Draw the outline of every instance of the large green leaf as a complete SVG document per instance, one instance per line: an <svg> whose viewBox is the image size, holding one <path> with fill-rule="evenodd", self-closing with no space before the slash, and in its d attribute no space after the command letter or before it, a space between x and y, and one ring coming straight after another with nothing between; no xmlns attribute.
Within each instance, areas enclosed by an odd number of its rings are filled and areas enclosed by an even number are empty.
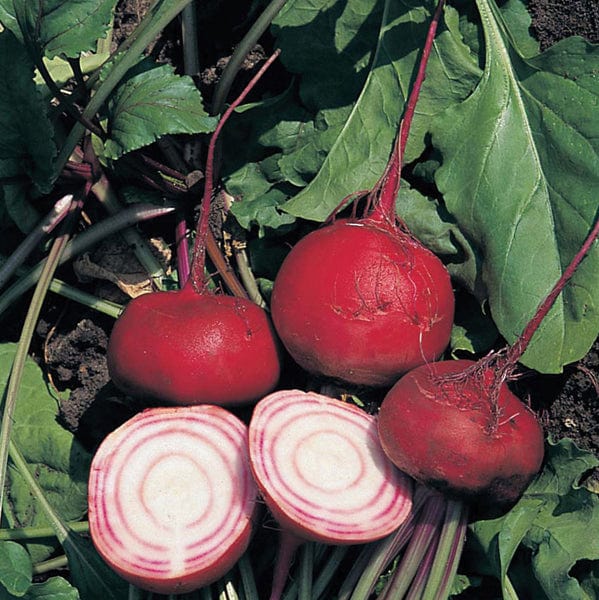
<svg viewBox="0 0 599 600"><path fill-rule="evenodd" d="M217 121L206 113L200 93L190 77L176 75L172 67L163 65L135 74L119 86L109 103L108 112L109 139L104 143L104 151L107 158L116 159L126 153L150 144L165 134L183 134L206 133L213 131Z"/></svg>
<svg viewBox="0 0 599 600"><path fill-rule="evenodd" d="M447 205L462 230L482 255L482 276L487 289L491 313L502 335L511 343L520 333L540 302L559 277L588 232L597 212L599 193L599 78L599 50L577 38L565 40L545 54L526 60L518 53L493 1L477 0L483 25L485 44L485 72L475 91L462 104L450 107L433 125L433 142L442 151L443 163L435 178ZM581 358L588 351L599 330L599 255L595 249L589 256L544 323L523 359L524 364L543 372L559 372L563 365Z"/></svg>
<svg viewBox="0 0 599 600"><path fill-rule="evenodd" d="M386 1L383 10L372 14L377 18L378 40L374 57L368 65L367 77L349 112L332 132L332 146L314 179L295 197L283 207L294 215L319 221L326 219L343 198L355 191L371 188L380 176L388 159L404 104L414 73L414 67L424 40L430 19L430 3L420 4ZM480 76L475 61L466 45L462 42L455 10L447 8L446 29L438 36L419 103L406 153L407 161L415 158L424 150L424 141L430 120L441 110L466 96ZM319 75L333 87L339 79L333 75L335 68ZM331 38L332 32L328 36L317 35L323 42ZM362 5L362 13L368 13ZM357 0L353 4L356 11Z"/></svg>
<svg viewBox="0 0 599 600"><path fill-rule="evenodd" d="M89 470L90 456L70 433L57 422L57 403L49 391L41 370L33 360L28 360L25 367L21 389L15 409L12 438L30 466L50 503L65 521L81 519L87 510L87 478ZM9 469L9 488L7 494L8 501L4 514L11 527L36 526L48 526L50 522L37 502L32 496L28 485L12 465ZM12 365L15 349L15 344L2 344L0 348L0 393L3 393ZM54 549L54 544L28 544L34 561L45 559Z"/></svg>
<svg viewBox="0 0 599 600"><path fill-rule="evenodd" d="M41 191L48 191L50 183L52 160L56 153L56 149L53 139L54 132L47 115L47 108L37 90L33 80L34 66L26 50L9 30L0 32L0 77L2 81L3 91L0 95L0 178L23 178L31 180Z"/></svg>
<svg viewBox="0 0 599 600"><path fill-rule="evenodd" d="M0 0L1 7L0 16L4 19L3 23L27 44L35 45L41 53L49 58L60 56L75 58L82 52L94 50L98 39L103 38L109 28L116 0L11 0Z"/></svg>
<svg viewBox="0 0 599 600"><path fill-rule="evenodd" d="M243 140L244 144L230 144L246 156L244 146L254 149L249 161L256 164L255 174L263 177L265 189L278 184L288 196L294 194L293 185L299 194L282 206L289 214L316 221L323 221L345 196L358 190L370 188L383 171L389 155L406 94L414 74L414 66L426 32L433 3L350 0L346 2L301 0L286 5L274 22L273 32L282 51L281 60L290 72L298 74L295 87L285 94L285 104L273 105L272 101L251 108L231 123L231 138ZM448 104L463 99L472 89L480 76L476 58L461 39L458 14L452 7L445 10L445 30L439 35L408 145L408 160L415 158L423 152L430 118ZM246 200L241 164L231 165L231 158L225 156L227 181ZM247 202L260 202L260 198L250 197ZM256 157L256 148L263 153Z"/></svg>
<svg viewBox="0 0 599 600"><path fill-rule="evenodd" d="M505 600L513 598L507 577L511 578L521 597L544 598L551 600L593 600L598 590L593 564L599 559L599 538L589 533L599 530L599 496L580 485L580 479L599 462L594 456L577 448L570 440L565 439L556 444L549 443L544 469L537 479L533 481L520 500L510 511L500 518L474 522L470 527L467 552L475 552L474 558L485 573L497 577L501 583ZM520 579L512 564L518 549L528 548L528 562L524 566L529 576Z"/></svg>
<svg viewBox="0 0 599 600"><path fill-rule="evenodd" d="M0 542L0 597L3 597L4 591L18 597L23 596L30 587L32 582L32 563L28 553L20 544L10 541Z"/></svg>
<svg viewBox="0 0 599 600"><path fill-rule="evenodd" d="M24 597L24 600L79 600L80 596L77 590L64 578L55 576L48 579L40 583L33 584Z"/></svg>

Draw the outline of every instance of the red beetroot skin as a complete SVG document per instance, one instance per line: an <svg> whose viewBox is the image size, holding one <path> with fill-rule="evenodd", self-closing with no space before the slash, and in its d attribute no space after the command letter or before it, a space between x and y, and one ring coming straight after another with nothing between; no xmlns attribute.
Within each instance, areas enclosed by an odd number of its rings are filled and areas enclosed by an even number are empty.
<svg viewBox="0 0 599 600"><path fill-rule="evenodd" d="M454 296L448 272L437 257L414 239L396 228L366 219L362 220L341 220L311 233L297 243L283 263L275 281L271 303L273 322L281 340L295 361L307 371L360 385L385 386L393 384L401 374L421 364L439 357L449 342L454 312Z"/></svg>
<svg viewBox="0 0 599 600"><path fill-rule="evenodd" d="M544 451L544 438L542 429L532 411L517 398L503 382L498 395L498 415L494 420L489 399L489 389L472 378L450 381L440 386L433 376L458 375L475 362L460 360L440 362L422 366L405 375L387 394L382 404L378 419L379 436L384 450L391 460L402 470L416 479L449 494L466 499L476 497L490 502L507 503L515 501L541 467ZM494 374L487 366L482 379L490 383Z"/></svg>
<svg viewBox="0 0 599 600"><path fill-rule="evenodd" d="M175 404L189 405L200 404L234 405L252 402L273 390L278 381L280 373L279 349L272 326L265 311L250 301L230 296L196 293L190 285L177 292L158 292L143 295L131 301L113 328L108 345L108 366L110 375L116 385L124 391L136 396L149 396Z"/></svg>

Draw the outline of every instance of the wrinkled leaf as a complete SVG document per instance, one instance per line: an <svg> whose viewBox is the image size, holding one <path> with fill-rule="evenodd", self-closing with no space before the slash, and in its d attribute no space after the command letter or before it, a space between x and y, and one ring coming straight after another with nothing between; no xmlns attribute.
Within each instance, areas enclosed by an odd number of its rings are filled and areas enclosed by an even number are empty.
<svg viewBox="0 0 599 600"><path fill-rule="evenodd" d="M50 393L40 368L32 360L28 360L25 367L21 389L15 408L12 438L31 468L50 503L65 521L81 519L87 510L87 477L89 470L90 456L68 431L61 427L57 420L57 403ZM8 474L9 486L7 494L8 502L4 513L11 527L38 526L48 526L50 522L37 502L32 496L28 485L14 467L10 465ZM13 360L15 344L2 344L0 348L0 380L5 387ZM56 547L49 542L26 545L34 561L44 560Z"/></svg>
<svg viewBox="0 0 599 600"><path fill-rule="evenodd" d="M33 584L24 597L24 600L79 600L80 596L78 591L68 581L61 577L50 577L45 582Z"/></svg>
<svg viewBox="0 0 599 600"><path fill-rule="evenodd" d="M105 36L110 24L116 0L14 0L14 10L7 0L2 0L3 9L7 14L16 16L16 20L8 19L5 25L11 28L13 32L28 45L34 44L42 54L50 58L61 55L75 59L81 52L95 50L97 40Z"/></svg>
<svg viewBox="0 0 599 600"><path fill-rule="evenodd" d="M32 582L32 564L28 553L20 544L10 541L0 542L0 597L3 597L2 588L10 594L17 597L22 597L30 587Z"/></svg>
<svg viewBox="0 0 599 600"><path fill-rule="evenodd" d="M127 597L128 584L122 579L110 568L106 564L97 552L91 541L71 532L62 543L68 559L71 576L83 600L122 600Z"/></svg>
<svg viewBox="0 0 599 600"><path fill-rule="evenodd" d="M190 77L176 75L172 67L164 65L134 75L118 87L109 103L108 112L108 131L109 139L105 142L104 151L106 157L114 160L127 153L150 144L165 134L182 134L205 133L212 132L218 120L205 112L201 95Z"/></svg>
<svg viewBox="0 0 599 600"><path fill-rule="evenodd" d="M599 80L595 75L599 66L599 49L576 38L563 41L549 52L529 60L523 59L516 51L492 0L477 0L485 31L486 59L484 75L476 90L462 104L449 108L433 125L433 142L442 152L443 162L436 179L447 206L462 231L482 253L482 277L487 289L491 313L502 335L510 342L520 333L540 302L555 283L589 231L596 214L599 190ZM563 365L579 359L588 351L599 330L599 281L598 254L595 250L586 260L538 332L523 360L524 364L543 372L559 372Z"/></svg>
<svg viewBox="0 0 599 600"><path fill-rule="evenodd" d="M544 469L534 482L533 481L517 504L501 518L476 522L471 525L469 544L477 548L484 558L478 564L486 563L488 574L492 574L503 583L505 600L513 597L505 587L505 576L509 574L510 564L520 546L528 548L530 557L529 572L534 575L534 581L519 579L519 586L529 586L528 597L536 597L533 592L539 585L549 600L590 600L596 596L586 593L585 588L596 584L593 569L593 561L599 560L599 540L588 532L599 530L599 496L579 484L584 474L599 464L599 460L592 455L577 448L572 441L565 439L556 444L548 443ZM579 568L578 576L584 581L584 586L570 572L577 563ZM519 590L526 598L526 589Z"/></svg>
<svg viewBox="0 0 599 600"><path fill-rule="evenodd" d="M330 134L333 143L315 178L295 197L283 207L296 216L321 221L327 218L344 197L359 190L370 189L381 175L388 159L404 104L414 73L414 67L430 21L429 5L413 7L406 2L385 2L382 13L373 13L378 29L378 42L375 55L368 67L367 77L349 113ZM479 73L469 50L461 40L456 13L451 9L447 9L447 29L437 37L434 51L429 64L428 75L423 87L406 153L406 161L418 156L424 148L424 140L431 118L445 107L465 97L477 80ZM326 74L331 85L338 80Z"/></svg>
<svg viewBox="0 0 599 600"><path fill-rule="evenodd" d="M249 229L254 225L258 225L260 236L264 234L264 228L268 227L274 229L294 222L295 218L280 210L279 206L286 200L286 194L269 185L261 175L258 165L249 163L246 169L239 170L235 179L230 181L228 189L233 196L239 196L239 200L233 203L230 210L242 227Z"/></svg>
<svg viewBox="0 0 599 600"><path fill-rule="evenodd" d="M286 154L295 152L299 147L311 143L304 140L311 138L313 126L308 120L308 113L295 101L293 85L281 95L260 102L242 106L232 115L231 120L223 132L223 179L228 192L236 199L231 211L242 227L248 229L257 224L261 236L265 227L274 229L295 221L295 217L278 209L270 210L287 199L287 194L281 200L278 186L282 183L286 187L292 184L304 185L301 172L287 169L280 164ZM268 212L263 223L261 206L265 196L271 192L276 195L278 201L267 200Z"/></svg>
<svg viewBox="0 0 599 600"><path fill-rule="evenodd" d="M0 178L22 178L24 182L29 179L42 191L49 191L52 162L56 149L53 139L54 132L46 113L46 107L33 81L34 67L25 49L10 31L2 31L0 35L0 75L4 91L0 96ZM22 185L15 182L15 186Z"/></svg>

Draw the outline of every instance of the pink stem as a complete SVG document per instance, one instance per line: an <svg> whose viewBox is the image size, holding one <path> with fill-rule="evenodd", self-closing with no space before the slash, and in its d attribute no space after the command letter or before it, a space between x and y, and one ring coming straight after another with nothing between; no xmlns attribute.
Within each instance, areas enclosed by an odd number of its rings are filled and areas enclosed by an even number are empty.
<svg viewBox="0 0 599 600"><path fill-rule="evenodd" d="M176 244L178 277L179 281L179 286L182 287L184 282L188 280L190 273L190 266L189 253L187 241L187 224L185 219L182 215L178 221L177 220L175 239Z"/></svg>
<svg viewBox="0 0 599 600"><path fill-rule="evenodd" d="M588 252L599 235L599 218L581 247L550 292L544 300L539 306L536 312L514 344L510 347L505 357L505 363L508 368L512 365L516 364L526 350L533 336L553 305L558 296L571 278L581 262Z"/></svg>
<svg viewBox="0 0 599 600"><path fill-rule="evenodd" d="M404 115L400 123L398 134L396 137L391 157L383 175L376 187L381 190L379 200L372 214L375 219L384 219L393 223L395 219L395 202L401 183L401 172L405 150L416 106L426 74L426 69L432 48L437 28L445 2L445 0L439 0L434 14L430 23L415 81L408 98Z"/></svg>
<svg viewBox="0 0 599 600"><path fill-rule="evenodd" d="M269 600L279 600L282 596L288 577L294 557L299 547L304 543L303 539L282 528L279 535L279 545L274 572L271 594Z"/></svg>
<svg viewBox="0 0 599 600"><path fill-rule="evenodd" d="M197 233L194 246L190 278L192 284L196 292L202 292L206 284L206 278L204 272L210 209L213 191L214 161L216 142L224 125L237 106L242 102L265 72L279 55L281 51L277 49L262 66L239 95L231 104L223 114L216 127L211 137L209 144L205 169L205 184L201 207L201 212L198 222Z"/></svg>

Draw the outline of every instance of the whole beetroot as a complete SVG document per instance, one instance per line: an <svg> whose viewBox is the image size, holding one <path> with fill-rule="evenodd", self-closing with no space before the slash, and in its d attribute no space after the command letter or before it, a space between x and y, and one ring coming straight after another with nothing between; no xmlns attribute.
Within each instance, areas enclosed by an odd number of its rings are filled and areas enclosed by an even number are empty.
<svg viewBox="0 0 599 600"><path fill-rule="evenodd" d="M477 369L474 361L457 360L439 362L418 367L400 379L386 395L381 407L378 422L380 441L386 453L395 465L419 481L450 495L465 499L477 497L485 501L508 503L515 501L540 469L544 454L544 438L543 431L534 413L511 392L505 382L497 387L492 366L483 366Z"/></svg>
<svg viewBox="0 0 599 600"><path fill-rule="evenodd" d="M386 395L381 406L378 421L379 436L384 450L394 464L419 481L464 499L475 497L495 503L508 503L516 500L541 467L544 450L543 431L533 412L509 390L507 383L512 377L518 362L544 318L599 234L599 221L597 221L581 247L514 344L477 362L467 361L444 361L421 366L401 378Z"/></svg>
<svg viewBox="0 0 599 600"><path fill-rule="evenodd" d="M135 396L148 396L164 400L174 404L208 404L228 405L249 403L272 391L278 382L280 371L279 348L267 313L249 300L230 296L196 292L190 284L179 291L161 292L142 295L129 303L124 313L117 321L110 336L108 350L108 367L111 378L120 389Z"/></svg>
<svg viewBox="0 0 599 600"><path fill-rule="evenodd" d="M374 207L365 218L337 221L309 234L294 247L284 261L274 283L271 305L273 322L281 340L295 361L310 372L358 385L389 386L402 374L418 365L437 359L449 343L454 313L454 297L449 275L441 261L418 241L396 215L395 202L400 187L402 162L407 139L442 7L440 3L429 29L418 71L387 167L376 186L368 195L368 206Z"/></svg>
<svg viewBox="0 0 599 600"><path fill-rule="evenodd" d="M310 372L361 385L384 386L391 385L399 375L421 364L438 358L448 344L453 321L454 297L449 275L441 261L403 229L382 219L371 217L360 220L339 220L306 236L295 246L282 265L275 281L271 302L272 316L277 331L288 351L299 365Z"/></svg>
<svg viewBox="0 0 599 600"><path fill-rule="evenodd" d="M265 63L239 96L223 114L210 140L205 171L205 184L190 274L181 290L146 294L132 300L117 321L110 336L107 356L110 376L118 387L135 396L150 396L169 403L186 405L201 404L232 405L252 402L273 390L280 376L280 361L279 344L266 311L243 297L230 297L209 291L205 268L206 249L209 231L209 216L213 185L213 170L216 141L227 119L278 55L278 50Z"/></svg>

